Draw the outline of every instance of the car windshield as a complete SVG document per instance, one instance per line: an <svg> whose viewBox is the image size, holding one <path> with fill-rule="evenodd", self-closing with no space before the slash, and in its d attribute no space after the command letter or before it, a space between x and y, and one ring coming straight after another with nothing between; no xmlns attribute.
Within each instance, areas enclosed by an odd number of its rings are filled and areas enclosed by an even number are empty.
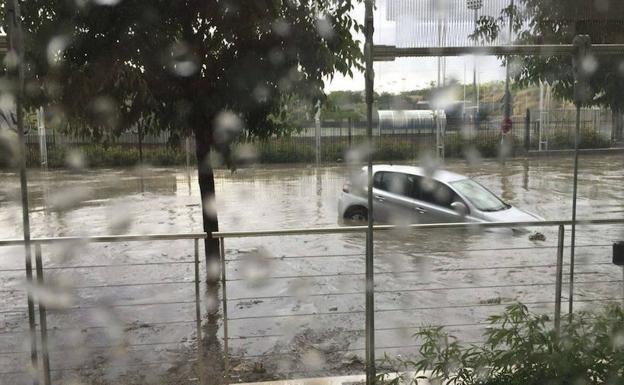
<svg viewBox="0 0 624 385"><path fill-rule="evenodd" d="M501 211L509 208L510 206L504 202L480 184L470 179L466 179L450 183L450 185L458 192L473 204L479 210L488 212Z"/></svg>

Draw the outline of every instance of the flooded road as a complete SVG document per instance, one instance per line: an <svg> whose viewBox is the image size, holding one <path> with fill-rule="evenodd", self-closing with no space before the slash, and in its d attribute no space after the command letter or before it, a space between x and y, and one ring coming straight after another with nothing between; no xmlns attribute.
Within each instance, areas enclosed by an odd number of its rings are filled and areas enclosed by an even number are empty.
<svg viewBox="0 0 624 385"><path fill-rule="evenodd" d="M43 247L43 259L52 296L48 295L51 363L55 379L97 379L101 383L172 383L195 376L183 371L195 357L195 325L193 241L135 242ZM229 350L232 355L232 378L239 379L360 371L364 345L364 235L353 234L226 239ZM509 231L398 231L375 234L377 353L411 355L419 344L411 336L421 325L445 325L464 342L480 342L484 318L517 301L528 303L533 311L553 314L557 228L539 228L546 241L530 241L527 233ZM92 170L80 173L31 171L29 177L33 237L201 232L201 211L196 177L181 169L151 169L147 170ZM261 230L338 226L337 198L348 171L346 167L270 167L216 172L217 207L222 231ZM446 169L469 175L512 204L552 220L571 218L572 159L554 158L481 163L473 166L458 161L445 164ZM22 371L28 364L27 318L23 266L23 247L4 247L0 249L0 373L0 383L29 383ZM622 298L622 271L611 266L611 243L624 238L624 226L578 226L575 289L576 308L592 308L611 298ZM624 218L624 158L620 156L583 156L580 162L578 218ZM0 239L21 238L21 211L18 203L19 181L15 174L0 173ZM223 349L223 309L221 301L204 292L202 304L205 337ZM211 308L219 310L218 328L212 328L206 315ZM568 297L568 286L564 284L564 302ZM149 367L138 375L136 367ZM570 265L564 266L565 283ZM569 244L569 228L564 239ZM563 255L569 261L569 248Z"/></svg>

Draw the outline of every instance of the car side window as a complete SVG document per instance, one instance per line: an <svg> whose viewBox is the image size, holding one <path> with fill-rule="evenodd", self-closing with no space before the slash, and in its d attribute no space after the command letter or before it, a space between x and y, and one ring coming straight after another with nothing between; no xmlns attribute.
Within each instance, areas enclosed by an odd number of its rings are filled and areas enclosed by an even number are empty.
<svg viewBox="0 0 624 385"><path fill-rule="evenodd" d="M419 199L425 202L447 208L451 209L451 204L456 201L462 201L451 188L442 183L429 178L418 177L417 186L414 190L414 198Z"/></svg>
<svg viewBox="0 0 624 385"><path fill-rule="evenodd" d="M379 189L383 189L382 186L382 178L384 173L382 172L376 172L373 178L373 187Z"/></svg>
<svg viewBox="0 0 624 385"><path fill-rule="evenodd" d="M374 180L374 185L376 181L377 183L376 188L398 195L409 196L412 189L412 185L408 179L408 175L400 173L392 172L381 172L376 174ZM376 179L379 174L379 180Z"/></svg>

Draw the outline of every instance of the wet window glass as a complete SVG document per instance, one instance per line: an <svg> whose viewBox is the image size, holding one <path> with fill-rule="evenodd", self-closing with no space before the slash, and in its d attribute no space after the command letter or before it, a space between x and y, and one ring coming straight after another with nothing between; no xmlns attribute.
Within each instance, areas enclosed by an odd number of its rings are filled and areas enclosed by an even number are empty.
<svg viewBox="0 0 624 385"><path fill-rule="evenodd" d="M383 174L382 172L378 172L374 175L373 186L374 188L383 189L382 186L382 178Z"/></svg>
<svg viewBox="0 0 624 385"><path fill-rule="evenodd" d="M379 188L383 190L394 194L406 196L410 194L411 188L408 179L408 175L400 173L389 172L377 173L382 174L380 183Z"/></svg>
<svg viewBox="0 0 624 385"><path fill-rule="evenodd" d="M475 206L478 210L489 212L499 211L507 209L509 206L480 184L470 179L467 179L459 181L453 182L451 184L455 189Z"/></svg>
<svg viewBox="0 0 624 385"><path fill-rule="evenodd" d="M416 188L414 188L414 197L428 203L448 208L451 208L451 204L459 199L453 191L446 185L437 181L421 177L417 177L418 179Z"/></svg>

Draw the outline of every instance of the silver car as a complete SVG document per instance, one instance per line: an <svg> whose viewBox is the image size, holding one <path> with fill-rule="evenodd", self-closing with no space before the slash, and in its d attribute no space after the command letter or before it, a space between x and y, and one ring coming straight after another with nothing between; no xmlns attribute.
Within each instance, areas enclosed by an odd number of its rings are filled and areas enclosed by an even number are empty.
<svg viewBox="0 0 624 385"><path fill-rule="evenodd" d="M373 167L373 179L374 221L397 224L406 223L490 222L517 222L540 221L544 219L536 215L516 208L508 204L477 182L465 176L447 171L437 171L431 176L427 176L424 170L418 167L404 166L378 165ZM339 214L342 218L350 220L365 220L368 216L366 167L362 173L345 184L339 199Z"/></svg>

